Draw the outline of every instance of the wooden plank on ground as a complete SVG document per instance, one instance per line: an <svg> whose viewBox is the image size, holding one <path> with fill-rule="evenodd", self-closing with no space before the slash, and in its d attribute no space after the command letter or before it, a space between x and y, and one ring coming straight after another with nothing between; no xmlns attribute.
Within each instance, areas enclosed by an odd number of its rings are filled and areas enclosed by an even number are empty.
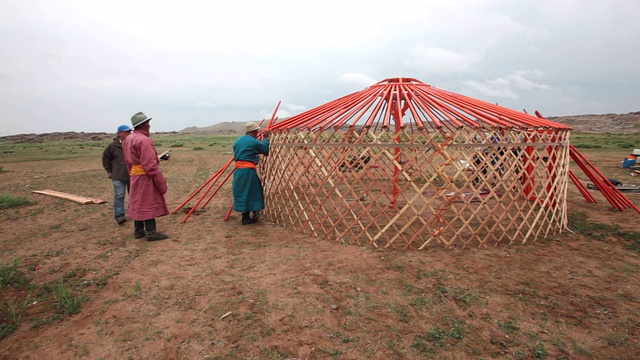
<svg viewBox="0 0 640 360"><path fill-rule="evenodd" d="M105 203L106 201L99 199L70 194L52 190L37 190L32 192L36 193L61 198L83 204L96 204Z"/></svg>
<svg viewBox="0 0 640 360"><path fill-rule="evenodd" d="M158 159L162 159L165 155L170 154L168 153L172 150L170 149L168 150L166 150L161 153L158 155Z"/></svg>

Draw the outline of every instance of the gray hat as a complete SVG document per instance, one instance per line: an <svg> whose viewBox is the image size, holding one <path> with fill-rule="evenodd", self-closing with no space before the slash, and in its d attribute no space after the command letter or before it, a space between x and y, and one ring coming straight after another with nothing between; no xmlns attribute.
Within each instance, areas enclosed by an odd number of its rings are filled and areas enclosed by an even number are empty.
<svg viewBox="0 0 640 360"><path fill-rule="evenodd" d="M152 118L147 117L143 112L139 112L137 113L131 117L131 121L132 125L134 128L152 119Z"/></svg>
<svg viewBox="0 0 640 360"><path fill-rule="evenodd" d="M254 122L250 122L245 125L245 132L247 132L247 133L259 130L259 125Z"/></svg>

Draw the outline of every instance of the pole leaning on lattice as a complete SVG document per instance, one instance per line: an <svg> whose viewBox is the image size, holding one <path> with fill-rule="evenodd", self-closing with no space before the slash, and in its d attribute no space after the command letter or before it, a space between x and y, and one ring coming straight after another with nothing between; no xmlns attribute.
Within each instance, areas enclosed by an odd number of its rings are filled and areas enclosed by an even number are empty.
<svg viewBox="0 0 640 360"><path fill-rule="evenodd" d="M181 223L185 223L192 214L197 211L199 206L219 180L222 179L214 191L204 203L200 209L204 209L227 181L233 175L234 167L223 179L223 175L234 161L233 156L202 185L196 190L180 205L171 214L175 214L193 199L204 189L207 188L202 194L193 207L191 207ZM277 120L276 114L282 101L279 101L267 125L268 130ZM225 221L229 219L233 206L232 202L230 209L225 217ZM258 139L262 139L262 130L258 135ZM259 124L260 127L264 123L265 119L262 119Z"/></svg>

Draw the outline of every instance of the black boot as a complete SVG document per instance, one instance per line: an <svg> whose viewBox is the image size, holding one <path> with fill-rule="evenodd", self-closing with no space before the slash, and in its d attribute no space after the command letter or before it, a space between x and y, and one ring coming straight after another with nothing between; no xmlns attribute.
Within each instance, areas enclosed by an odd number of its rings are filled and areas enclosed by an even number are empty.
<svg viewBox="0 0 640 360"><path fill-rule="evenodd" d="M254 221L251 219L250 214L249 212L244 212L246 213L242 213L242 225L252 224Z"/></svg>
<svg viewBox="0 0 640 360"><path fill-rule="evenodd" d="M144 224L146 231L146 235L147 241L156 241L163 240L169 238L169 236L165 234L157 232L156 229L156 223L155 218L153 219L146 220L145 219Z"/></svg>
<svg viewBox="0 0 640 360"><path fill-rule="evenodd" d="M169 236L165 234L154 231L155 232L148 232L146 233L147 241L156 241L163 240L169 238Z"/></svg>
<svg viewBox="0 0 640 360"><path fill-rule="evenodd" d="M260 216L261 216L260 211L254 211L253 210L251 219L253 222L257 222L259 220Z"/></svg>

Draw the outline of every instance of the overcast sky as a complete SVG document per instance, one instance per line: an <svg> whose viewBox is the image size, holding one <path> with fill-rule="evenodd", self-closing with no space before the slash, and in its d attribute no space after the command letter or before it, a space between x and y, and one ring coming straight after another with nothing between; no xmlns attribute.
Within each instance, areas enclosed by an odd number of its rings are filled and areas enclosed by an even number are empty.
<svg viewBox="0 0 640 360"><path fill-rule="evenodd" d="M538 110L545 116L633 112L640 109L640 2L635 0L395 0L336 0L310 1L291 0L181 1L0 0L0 136L17 134L73 131L114 132L119 124L128 124L132 115L140 110L153 118L152 131L177 131L190 126L202 127L225 121L252 121L269 118L280 100L279 118L291 116L362 89L381 80L394 77L412 77L436 87L529 113Z"/></svg>

